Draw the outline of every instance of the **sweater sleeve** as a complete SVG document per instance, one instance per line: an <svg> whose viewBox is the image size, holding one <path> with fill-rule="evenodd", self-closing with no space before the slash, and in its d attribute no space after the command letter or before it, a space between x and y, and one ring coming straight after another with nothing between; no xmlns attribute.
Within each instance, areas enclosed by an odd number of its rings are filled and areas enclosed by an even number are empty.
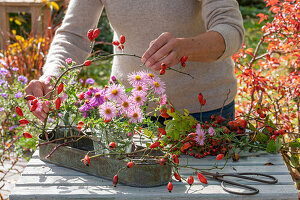
<svg viewBox="0 0 300 200"><path fill-rule="evenodd" d="M239 50L243 44L244 34L243 20L239 8L239 6L236 0L202 0L202 16L204 20L205 26L207 31L215 31L219 33L223 36L225 43L226 47L224 52L222 56L218 58L218 61L225 59L231 56Z"/></svg>
<svg viewBox="0 0 300 200"><path fill-rule="evenodd" d="M103 9L103 5L101 0L71 0L68 7L67 11L61 26L57 31L51 44L47 57L45 65L43 67L43 76L40 77L40 81L44 79L48 76L59 76L60 72L59 66L65 65L65 59L70 58L78 64L82 63L88 56L91 52L90 43L87 37L87 33L89 29L96 28L101 14Z"/></svg>

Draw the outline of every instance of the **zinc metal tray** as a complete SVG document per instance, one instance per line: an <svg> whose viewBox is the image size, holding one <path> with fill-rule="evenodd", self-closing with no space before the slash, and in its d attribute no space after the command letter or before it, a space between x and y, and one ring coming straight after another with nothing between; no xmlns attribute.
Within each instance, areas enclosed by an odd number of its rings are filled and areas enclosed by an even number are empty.
<svg viewBox="0 0 300 200"><path fill-rule="evenodd" d="M89 166L84 165L81 160L84 158L88 151L93 151L93 143L91 139L84 138L83 140L69 146L61 146L52 154L50 158L45 157L60 143L50 143L46 145L41 145L39 148L39 155L41 160L61 166L72 169L92 175L105 179L112 180L117 171L125 166L128 163L115 157L104 157L104 156L92 158ZM164 185L168 183L171 179L172 171L170 165L165 165L163 166L156 162L149 160L149 161L138 163L131 168L125 168L118 174L119 178L119 183L130 186L137 187L152 187ZM94 156L91 152L88 156ZM157 155L158 152L153 152Z"/></svg>

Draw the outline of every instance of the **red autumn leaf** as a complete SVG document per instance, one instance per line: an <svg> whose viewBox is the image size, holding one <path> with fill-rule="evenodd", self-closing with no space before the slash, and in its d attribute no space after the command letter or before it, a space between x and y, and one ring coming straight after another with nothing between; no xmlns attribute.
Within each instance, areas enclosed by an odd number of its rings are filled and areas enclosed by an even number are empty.
<svg viewBox="0 0 300 200"><path fill-rule="evenodd" d="M256 15L259 17L260 17L260 19L259 24L268 18L268 16L263 14L264 13L260 13Z"/></svg>

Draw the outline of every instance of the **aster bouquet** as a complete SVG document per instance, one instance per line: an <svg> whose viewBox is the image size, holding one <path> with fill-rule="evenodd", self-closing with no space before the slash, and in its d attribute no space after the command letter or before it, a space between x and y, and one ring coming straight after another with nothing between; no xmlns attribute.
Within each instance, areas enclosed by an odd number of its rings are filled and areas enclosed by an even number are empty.
<svg viewBox="0 0 300 200"><path fill-rule="evenodd" d="M109 149L114 149L114 152L130 152L131 148L133 135L137 133L142 133L142 127L147 126L147 131L157 128L157 125L151 123L150 116L160 109L160 107L167 103L165 92L164 83L159 78L149 71L141 71L128 74L128 80L131 86L130 88L126 88L113 76L109 85L103 88L98 88L90 87L87 91L79 93L79 110L86 122L93 121L93 126L91 126L93 134L98 140L100 142L94 142L94 146L97 153L108 152ZM147 109L149 104L156 105L151 110Z"/></svg>

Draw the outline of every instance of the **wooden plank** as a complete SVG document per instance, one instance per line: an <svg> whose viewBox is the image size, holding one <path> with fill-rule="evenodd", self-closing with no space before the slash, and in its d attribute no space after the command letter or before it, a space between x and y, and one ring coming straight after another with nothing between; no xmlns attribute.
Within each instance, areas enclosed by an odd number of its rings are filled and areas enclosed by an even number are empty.
<svg viewBox="0 0 300 200"><path fill-rule="evenodd" d="M275 165L284 165L284 163L281 156L278 156L274 157L251 157L241 158L238 162L234 162L230 159L227 164L228 165L241 166L244 166L265 165L267 163L271 163ZM216 161L215 157L210 156L203 159L195 159L191 157L187 158L188 157L180 157L180 162L181 164L185 164L187 163L187 161L190 166L203 166L212 165L217 162L218 165L222 165L226 162L223 160L216 162ZM45 162L40 160L38 157L33 157L29 162L27 166L41 166L45 164Z"/></svg>
<svg viewBox="0 0 300 200"><path fill-rule="evenodd" d="M295 199L299 198L294 186L270 185L259 185L255 186L261 191L258 195L244 196L230 194L226 192L218 185L209 185L205 186L201 185L194 185L189 189L188 185L182 183L174 186L174 190L170 194L167 190L166 186L151 188L136 188L119 185L115 188L112 186L37 186L29 188L27 187L20 187L10 196L10 200L16 200L23 199L21 200L34 199L86 199L161 199L218 199L261 199Z"/></svg>
<svg viewBox="0 0 300 200"><path fill-rule="evenodd" d="M63 176L68 176L76 174L79 175L85 175L85 173L80 172L62 167L56 166L50 165L52 166L45 165L47 166L30 166L26 167L26 168L22 174L23 176L38 175L47 175L52 176L56 175ZM220 172L241 172L239 173L246 172L257 172L276 175L288 175L289 173L286 168L286 167L282 165L278 166L275 165L271 166L253 166L249 167L245 166L234 166L234 168L227 166L222 170L218 169L214 169L210 171L215 172L217 171ZM187 174L191 174L195 171L193 169L189 169L184 168L183 167L182 174L186 175ZM209 165L207 166L202 166L198 168L204 170L211 168L213 166Z"/></svg>
<svg viewBox="0 0 300 200"><path fill-rule="evenodd" d="M98 186L112 185L112 181L102 179L94 176L45 176L39 175L41 176L23 176L16 184L16 186L21 187L44 186L78 186L82 185L91 186L95 186L100 185ZM275 185L293 185L293 182L291 180L290 176L286 175L277 175L276 178L278 179L278 183ZM237 181L240 183L250 185L264 185L264 183L260 183L252 181L240 179L229 179L232 180ZM217 181L212 179L208 179L208 184L213 185L218 185L221 183ZM176 185L181 184L183 183L177 182L173 177L173 184ZM200 184L199 180L198 179L196 175L195 177L195 184Z"/></svg>

